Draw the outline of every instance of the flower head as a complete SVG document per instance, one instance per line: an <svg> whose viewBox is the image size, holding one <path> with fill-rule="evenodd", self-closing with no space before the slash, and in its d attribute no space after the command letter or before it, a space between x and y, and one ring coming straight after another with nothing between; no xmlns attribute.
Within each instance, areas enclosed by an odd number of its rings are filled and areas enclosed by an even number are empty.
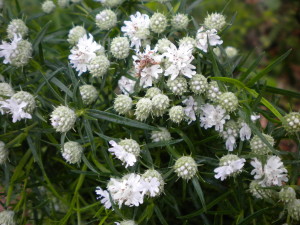
<svg viewBox="0 0 300 225"><path fill-rule="evenodd" d="M55 109L51 114L51 119L50 117L51 123L51 124L55 129L58 132L66 132L70 130L74 125L76 121L76 116L75 112L71 109L65 106L60 106L56 108Z"/></svg>
<svg viewBox="0 0 300 225"><path fill-rule="evenodd" d="M204 25L209 29L212 29L221 30L226 24L225 16L219 13L212 13L207 16L204 21Z"/></svg>
<svg viewBox="0 0 300 225"><path fill-rule="evenodd" d="M69 163L72 164L79 163L81 160L82 153L83 151L83 147L78 143L73 141L69 141L69 142L64 143L64 145L62 149L61 148L63 158Z"/></svg>
<svg viewBox="0 0 300 225"><path fill-rule="evenodd" d="M49 14L54 11L54 10L56 7L53 1L49 0L47 0L43 2L42 7L43 12L47 13L48 14Z"/></svg>
<svg viewBox="0 0 300 225"><path fill-rule="evenodd" d="M162 56L161 56L157 54L156 55L157 49L155 49L151 50L149 45L148 45L143 53L137 51L137 55L133 56L136 75L136 76L140 77L140 86L143 86L144 88L149 87L153 86L152 85L153 80L157 79L159 78L159 74L163 72L162 68L160 66Z"/></svg>
<svg viewBox="0 0 300 225"><path fill-rule="evenodd" d="M206 28L202 27L197 31L196 40L196 46L201 50L206 53L208 49L208 45L213 46L221 45L223 42L217 34L217 30L213 29L209 30L205 30L205 29Z"/></svg>
<svg viewBox="0 0 300 225"><path fill-rule="evenodd" d="M126 169L129 166L133 166L137 160L137 158L136 158L139 154L139 146L138 146L138 150L136 144L138 145L135 141L130 139L125 139L117 144L116 142L112 140L109 142L112 147L107 150L112 153L114 155L125 164Z"/></svg>
<svg viewBox="0 0 300 225"><path fill-rule="evenodd" d="M150 33L150 29L149 31L150 25L150 21L149 16L145 14L141 14L140 12L136 12L136 14L130 16L131 21L126 21L124 22L125 26L124 25L121 29L125 36L128 36L131 41L131 47L135 47L136 49L140 48L142 44L142 40L146 40L149 37Z"/></svg>
<svg viewBox="0 0 300 225"><path fill-rule="evenodd" d="M191 77L197 73L194 70L196 67L193 65L191 63L194 58L192 54L192 49L190 45L180 45L178 49L176 47L173 43L169 48L167 48L165 53L162 55L165 56L168 61L169 66L168 67L165 72L165 76L167 76L171 75L171 80L174 80L177 76L181 74L189 78L193 78Z"/></svg>
<svg viewBox="0 0 300 225"><path fill-rule="evenodd" d="M110 49L113 56L118 59L124 59L128 57L130 48L129 47L129 42L127 37L117 37L112 40Z"/></svg>
<svg viewBox="0 0 300 225"><path fill-rule="evenodd" d="M24 22L23 20L19 19L15 19L11 20L7 28L7 32L8 36L9 39L13 39L15 35L16 34L20 35L22 39L23 38L26 37L28 33L28 28Z"/></svg>
<svg viewBox="0 0 300 225"><path fill-rule="evenodd" d="M123 94L126 95L132 94L134 91L134 87L136 83L137 82L124 76L123 76L119 79L118 84L118 85Z"/></svg>
<svg viewBox="0 0 300 225"><path fill-rule="evenodd" d="M210 104L206 104L201 107L200 107L202 111L200 117L200 125L206 129L215 126L215 130L218 131L223 131L223 127L227 119L230 119L230 116L226 114L226 110L225 110L220 106L215 106Z"/></svg>
<svg viewBox="0 0 300 225"><path fill-rule="evenodd" d="M97 14L95 19L96 21L96 25L98 26L100 30L108 30L114 27L117 23L117 17L115 13L111 10L110 9L106 9Z"/></svg>
<svg viewBox="0 0 300 225"><path fill-rule="evenodd" d="M278 156L272 156L270 157L269 157L265 165L264 165L256 158L255 157L251 163L251 165L255 168L251 171L251 175L255 175L254 178L259 181L259 184L264 187L267 187L275 185L278 186L282 186L282 183L288 181L287 172L281 160Z"/></svg>
<svg viewBox="0 0 300 225"><path fill-rule="evenodd" d="M196 120L196 113L198 110L198 104L191 95L190 97L189 95L189 97L182 102L182 103L186 105L186 107L184 107L184 112L189 121L188 123L190 124L191 122Z"/></svg>
<svg viewBox="0 0 300 225"><path fill-rule="evenodd" d="M172 138L169 131L165 128L161 127L158 128L161 130L157 131L152 131L151 134L151 140L154 142L164 141L168 141L172 139Z"/></svg>
<svg viewBox="0 0 300 225"><path fill-rule="evenodd" d="M27 105L27 103L23 101L19 103L16 99L12 98L9 99L4 101L1 101L0 104L0 110L2 114L6 113L11 114L13 119L12 122L14 123L21 120L22 119L26 119L24 118L31 119L32 117L30 113L25 112L25 108Z"/></svg>
<svg viewBox="0 0 300 225"><path fill-rule="evenodd" d="M112 204L110 200L109 193L107 190L102 190L101 187L97 186L99 187L96 187L96 191L95 191L97 195L100 195L96 198L99 199L100 199L101 203L103 204L106 209L110 209L112 206Z"/></svg>
<svg viewBox="0 0 300 225"><path fill-rule="evenodd" d="M112 198L115 203L119 205L120 209L123 204L130 207L134 206L138 206L143 203L144 193L144 187L141 181L143 181L142 180L141 176L133 173L126 175L120 179L111 178L107 186L107 189L111 195Z"/></svg>
<svg viewBox="0 0 300 225"><path fill-rule="evenodd" d="M244 164L247 161L243 158L239 158L239 157L235 155L229 154L230 155L223 156L220 160L219 167L218 167L213 171L216 173L215 176L216 179L220 179L222 181L226 179L226 178L230 176L234 176L239 173L240 173L242 168L243 168Z"/></svg>
<svg viewBox="0 0 300 225"><path fill-rule="evenodd" d="M13 212L15 211L5 210L1 212L0 213L0 224L3 225L15 225L14 216L15 213Z"/></svg>
<svg viewBox="0 0 300 225"><path fill-rule="evenodd" d="M18 34L14 34L14 36L10 43L4 41L3 40L1 45L0 46L0 57L4 57L3 63L6 64L11 64L18 67L23 66L27 64L31 56L32 51L32 47L30 43L26 40L22 40L22 37Z"/></svg>
<svg viewBox="0 0 300 225"><path fill-rule="evenodd" d="M192 157L188 156L183 156L177 160L174 166L174 169L178 176L186 180L188 180L192 178L196 175L197 171L197 165L195 161Z"/></svg>
<svg viewBox="0 0 300 225"><path fill-rule="evenodd" d="M69 32L67 41L72 45L76 45L78 43L79 39L85 35L86 35L86 31L84 27L82 26L76 26L72 28Z"/></svg>
<svg viewBox="0 0 300 225"><path fill-rule="evenodd" d="M85 72L87 72L89 64L92 59L96 58L96 52L102 48L102 46L98 44L94 41L93 37L90 33L89 35L85 35L79 39L79 40L76 46L71 49L71 53L69 56L70 63L72 64L73 68L74 68L79 72L78 76Z"/></svg>

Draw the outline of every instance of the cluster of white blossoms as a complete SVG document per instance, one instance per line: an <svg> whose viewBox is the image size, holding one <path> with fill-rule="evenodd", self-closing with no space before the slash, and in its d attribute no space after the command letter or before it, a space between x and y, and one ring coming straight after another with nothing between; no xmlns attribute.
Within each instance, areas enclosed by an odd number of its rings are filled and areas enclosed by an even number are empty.
<svg viewBox="0 0 300 225"><path fill-rule="evenodd" d="M111 178L107 185L107 190L104 190L99 187L96 188L96 194L99 195L98 199L101 199L101 203L108 209L112 207L112 204L116 204L120 208L124 205L129 207L138 206L144 202L144 198L146 195L151 197L155 197L159 195L162 191L163 186L164 184L160 174L157 171L158 177L149 175L145 173L146 176L143 176L133 173L128 174L119 179ZM110 197L111 197L113 202L111 202Z"/></svg>
<svg viewBox="0 0 300 225"><path fill-rule="evenodd" d="M12 122L14 123L21 120L22 119L30 119L32 118L32 114L36 106L35 100L33 96L29 93L24 91L20 91L14 94L13 93L15 92L9 93L6 89L6 92L4 96L9 97L10 95L10 98L1 100L0 103L0 110L1 114L11 114L12 116Z"/></svg>
<svg viewBox="0 0 300 225"><path fill-rule="evenodd" d="M243 158L239 158L239 157L235 155L234 155L231 154L223 156L220 160L219 167L218 167L213 171L216 173L215 177L216 179L220 179L222 181L226 179L226 178L230 176L234 176L239 173L242 171L240 170L244 167L244 163L247 161Z"/></svg>
<svg viewBox="0 0 300 225"><path fill-rule="evenodd" d="M149 45L148 45L143 53L139 52L136 53L138 54L133 56L134 64L136 75L138 77L140 77L140 84L143 88L150 87L151 87L154 80L158 80L159 77L163 70L160 65L162 58L162 56L157 54L157 50L156 48L152 50L151 50Z"/></svg>
<svg viewBox="0 0 300 225"><path fill-rule="evenodd" d="M106 209L116 210L115 206L137 207L144 203L145 198L154 198L164 194L165 183L176 177L182 179L185 186L190 180L195 185L198 178L202 173L198 167L206 160L198 151L197 143L220 139L222 143L210 143L218 146L213 154L220 157L218 165L214 168L209 168L209 173L222 182L230 182L230 177L237 178L246 168L246 158L254 169L249 173L255 177L249 184L249 192L255 197L261 199L275 198L285 205L289 215L296 220L300 220L300 203L292 184L288 186L288 172L279 156L272 155L276 141L271 135L258 133L251 129L260 116L247 114L243 108L248 101L244 98L247 94L236 90L233 86L225 84L215 72L210 57L215 57L218 66L237 59L238 50L233 47L222 48L223 41L220 35L226 25L226 17L218 13L212 13L205 18L196 32L189 32L189 15L179 13L170 17L158 11L150 16L137 11L124 22L117 21L120 14L130 3L124 0L94 0L106 9L93 11L93 21L96 31L92 31L93 26L86 27L77 25L70 29L66 39L70 46L69 63L79 76L86 74L92 75L78 78L78 92L80 104L75 101L76 93L75 85L66 84L67 89L73 88L73 101L68 102L71 94L67 93L64 104L71 107L56 104L47 121L52 127L51 132L60 132L62 137L70 140L59 146L62 157L68 164L79 164L82 160L91 168L87 163L88 157L84 157L84 148L89 148L89 130L84 122L95 119L91 124L91 135L96 134L97 122L91 112L106 113L116 121L127 122L134 127L148 126L151 132L145 129L145 140L141 136L141 132L132 133L133 139L118 139L107 136L110 145L107 149L116 166L122 176L118 178L113 175L107 180L106 188L97 187L95 191L98 199ZM7 37L11 41L3 40L0 46L0 56L5 64L9 64L17 68L26 66L31 58L33 49L31 43L25 39L30 31L21 19L11 20L7 28ZM36 104L43 105L43 101L36 102L34 96L25 91L14 92L17 88L3 82L0 86L0 111L2 115L11 115L13 124L23 119L42 118L39 110L34 114ZM300 131L300 112L292 112L283 116L281 129L285 129L290 135ZM50 15L56 8L56 4L62 8L82 2L83 10L88 5L81 0L46 0L41 5L43 12ZM103 112L99 86L111 101L111 88L116 86L112 110L120 115L114 115L110 112ZM164 158L159 151L147 151L158 146L162 149L166 145L171 160L168 165L169 171L162 175L159 171L166 171L166 168L157 169ZM12 211L0 212L0 224L14 224ZM0 165L7 163L8 151L4 142L0 141ZM172 146L182 141L190 147L179 152ZM132 220L125 220L115 223L121 225L133 225L137 223ZM145 160L145 156L149 157L156 156L155 160ZM61 83L54 91L65 88ZM71 134L71 128L76 128L76 135ZM156 0L163 4L169 0ZM117 132L123 135L129 131L124 128L125 132ZM275 191L274 187L281 188L280 192ZM226 152L220 156L219 151ZM264 132L272 132L265 128ZM125 2L124 7L118 7ZM190 143L189 138L196 143ZM202 142L202 137L207 139ZM55 104L56 100L50 102Z"/></svg>
<svg viewBox="0 0 300 225"><path fill-rule="evenodd" d="M263 187L278 186L282 186L283 182L287 182L288 180L287 171L283 164L282 160L277 156L269 156L267 160L265 164L264 164L256 158L255 157L251 163L251 164L254 168L251 172L252 175L256 175L254 177L254 179L259 181L257 182Z"/></svg>
<svg viewBox="0 0 300 225"><path fill-rule="evenodd" d="M140 153L140 148L137 142L131 139L127 139L123 140L118 143L112 140L109 142L112 147L107 150L110 152L123 162L123 164L126 164L125 167L132 166L135 164Z"/></svg>
<svg viewBox="0 0 300 225"><path fill-rule="evenodd" d="M6 64L10 64L17 67L21 67L26 65L31 57L32 51L32 47L31 43L26 40L23 40L21 34L17 33L14 33L10 43L2 40L2 44L0 46L0 57L4 57L3 63Z"/></svg>
<svg viewBox="0 0 300 225"><path fill-rule="evenodd" d="M69 57L70 62L75 69L79 72L78 75L80 76L82 73L87 72L90 65L91 61L97 57L97 53L101 52L101 50L103 47L99 44L95 42L93 36L90 34L85 34L83 37L79 38L78 43L71 49L71 53Z"/></svg>
<svg viewBox="0 0 300 225"><path fill-rule="evenodd" d="M148 15L139 13L138 11L135 15L130 16L131 21L124 21L125 26L122 27L121 30L124 34L126 36L130 39L131 43L130 47L135 47L136 51L137 50L142 46L142 41L145 42L150 36L150 19Z"/></svg>

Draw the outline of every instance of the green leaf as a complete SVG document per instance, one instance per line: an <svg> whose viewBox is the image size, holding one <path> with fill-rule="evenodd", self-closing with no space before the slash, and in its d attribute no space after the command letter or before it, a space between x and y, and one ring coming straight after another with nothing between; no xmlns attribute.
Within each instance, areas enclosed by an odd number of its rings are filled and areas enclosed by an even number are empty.
<svg viewBox="0 0 300 225"><path fill-rule="evenodd" d="M156 205L154 208L154 210L158 218L162 225L168 225L167 221L165 219L162 214L160 210Z"/></svg>
<svg viewBox="0 0 300 225"><path fill-rule="evenodd" d="M69 88L66 87L61 81L54 77L51 79L51 82L57 86L58 88L64 92L71 98L73 97L73 95Z"/></svg>
<svg viewBox="0 0 300 225"><path fill-rule="evenodd" d="M243 83L236 79L223 77L211 77L212 80L218 80L231 83L245 90L254 97L257 98L259 95L256 91L247 87ZM276 117L282 121L282 116L274 106L268 101L264 98L261 98L261 103L267 107Z"/></svg>
<svg viewBox="0 0 300 225"><path fill-rule="evenodd" d="M92 171L97 174L99 174L99 173L92 165L85 156L83 153L82 158L82 159L86 166Z"/></svg>
<svg viewBox="0 0 300 225"><path fill-rule="evenodd" d="M147 144L148 149L149 148L162 147L175 144L179 143L183 141L183 139L175 139L177 140L163 141L155 142Z"/></svg>
<svg viewBox="0 0 300 225"><path fill-rule="evenodd" d="M32 46L33 44L33 49L36 50L37 50L37 49L39 45L42 41L52 21L49 21L37 35L36 34L36 39L34 40Z"/></svg>
<svg viewBox="0 0 300 225"><path fill-rule="evenodd" d="M184 132L179 129L171 129L173 130L179 134L187 144L191 153L195 154L195 148L193 143Z"/></svg>
<svg viewBox="0 0 300 225"><path fill-rule="evenodd" d="M140 122L130 119L120 116L116 115L111 113L105 112L98 110L90 109L92 110L87 110L89 116L107 121L124 125L141 129L157 131L159 131L159 128Z"/></svg>
<svg viewBox="0 0 300 225"><path fill-rule="evenodd" d="M271 93L278 94L293 98L299 98L300 100L300 92L296 92L288 90L278 88L270 86L266 86L266 87L265 91Z"/></svg>
<svg viewBox="0 0 300 225"><path fill-rule="evenodd" d="M275 66L279 64L289 55L292 50L291 48L290 50L289 50L285 53L279 57L274 61L271 63L264 69L260 72L247 83L247 86L251 87L252 86L259 80L264 76L270 72Z"/></svg>
<svg viewBox="0 0 300 225"><path fill-rule="evenodd" d="M249 68L243 73L242 74L239 79L240 81L244 81L248 76L254 69L259 63L265 54L266 53L263 53L259 55L257 59L253 62Z"/></svg>
<svg viewBox="0 0 300 225"><path fill-rule="evenodd" d="M251 221L262 214L271 209L268 207L257 211L244 219L237 224L240 225L245 225L250 224Z"/></svg>
<svg viewBox="0 0 300 225"><path fill-rule="evenodd" d="M232 192L233 191L230 191L226 192L217 198L213 200L213 201L206 205L206 210L208 210L220 202L227 197L227 195L231 194ZM200 208L202 209L198 210L197 211L187 215L178 217L178 218L183 219L187 219L192 218L198 216L203 213L205 212L205 208Z"/></svg>
<svg viewBox="0 0 300 225"><path fill-rule="evenodd" d="M91 148L94 153L96 150L96 148L94 140L93 132L91 126L89 122L89 119L88 121L85 117L83 120L84 123L84 127L89 140L90 145L91 143Z"/></svg>
<svg viewBox="0 0 300 225"><path fill-rule="evenodd" d="M195 189L200 200L203 207L204 211L206 211L206 205L204 195L200 184L199 181L196 176L192 178L192 182Z"/></svg>

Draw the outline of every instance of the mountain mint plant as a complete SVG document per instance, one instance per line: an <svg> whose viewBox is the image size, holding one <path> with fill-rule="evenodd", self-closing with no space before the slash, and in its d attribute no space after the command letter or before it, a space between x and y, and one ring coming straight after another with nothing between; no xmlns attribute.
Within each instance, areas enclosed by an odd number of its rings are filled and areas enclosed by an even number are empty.
<svg viewBox="0 0 300 225"><path fill-rule="evenodd" d="M206 12L206 5L201 1L149 0L53 0L0 1L1 25L0 64L0 224L104 224L108 225L189 224L249 224L258 225L281 224L296 225L300 223L299 154L300 113L292 110L293 98L299 98L299 93L271 87L265 84L265 76L289 54L285 54L265 68L257 67L259 60L252 62L245 52L233 45L241 41L230 28L235 22L226 7ZM283 141L296 145L291 151L283 151ZM289 99L283 103L277 100L282 95ZM29 13L25 4L30 4L34 12Z"/></svg>

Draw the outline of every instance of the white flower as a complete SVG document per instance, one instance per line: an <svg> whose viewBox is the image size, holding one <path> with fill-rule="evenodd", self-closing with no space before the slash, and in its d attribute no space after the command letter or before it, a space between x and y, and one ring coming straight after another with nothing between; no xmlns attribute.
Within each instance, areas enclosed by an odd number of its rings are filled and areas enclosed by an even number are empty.
<svg viewBox="0 0 300 225"><path fill-rule="evenodd" d="M226 140L225 145L226 145L226 149L229 151L233 151L236 145L236 140L234 136L230 135Z"/></svg>
<svg viewBox="0 0 300 225"><path fill-rule="evenodd" d="M125 150L122 146L117 144L115 141L111 140L109 143L114 147L108 149L109 153L110 152L123 162L124 164L126 163L125 167L127 168L129 166L133 166L137 160L135 155L126 151Z"/></svg>
<svg viewBox="0 0 300 225"><path fill-rule="evenodd" d="M230 116L226 114L226 110L219 106L216 106L216 107L210 104L206 104L201 107L202 112L200 118L200 125L206 129L215 126L215 130L218 131L223 131L223 125L225 124L226 120L226 119L230 119Z"/></svg>
<svg viewBox="0 0 300 225"><path fill-rule="evenodd" d="M27 103L23 101L19 103L18 102L16 99L12 98L5 101L1 101L0 104L0 110L3 115L6 112L10 114L12 114L13 120L12 122L14 123L25 118L30 119L33 117L28 113L27 113L23 110L27 105Z"/></svg>
<svg viewBox="0 0 300 225"><path fill-rule="evenodd" d="M154 177L149 181L142 179L141 182L143 190L143 194L150 193L148 194L152 197L154 197L158 195L160 191L159 186L160 188L160 183L158 179L155 177Z"/></svg>
<svg viewBox="0 0 300 225"><path fill-rule="evenodd" d="M192 54L192 52L193 48L189 45L180 45L178 50L174 44L171 44L167 49L166 47L166 52L162 55L167 58L169 64L171 65L166 69L165 73L165 77L171 75L171 80L174 80L181 73L185 76L189 78L190 78L197 73L194 70L196 67L193 65L191 63L194 58Z"/></svg>
<svg viewBox="0 0 300 225"><path fill-rule="evenodd" d="M278 156L272 156L270 157L269 157L265 165L263 166L261 162L256 158L251 162L251 165L255 168L251 171L251 175L255 175L254 178L259 181L260 179L259 184L264 187L268 187L274 185L278 186L282 186L282 182L286 182L288 181L287 172L281 160Z"/></svg>
<svg viewBox="0 0 300 225"><path fill-rule="evenodd" d="M259 119L260 119L260 115L256 115L255 114L251 115L251 120L254 122Z"/></svg>
<svg viewBox="0 0 300 225"><path fill-rule="evenodd" d="M123 76L119 79L118 84L118 85L123 94L128 95L133 93L134 91L134 87L136 83L136 81L130 79L124 76Z"/></svg>
<svg viewBox="0 0 300 225"><path fill-rule="evenodd" d="M216 46L222 44L223 42L217 34L217 30L213 29L209 30L204 30L206 29L202 26L197 32L196 39L196 46L201 50L205 52L207 52L208 47L208 43L211 46Z"/></svg>
<svg viewBox="0 0 300 225"><path fill-rule="evenodd" d="M251 130L250 128L246 123L242 122L241 124L242 126L240 130L240 138L242 141L247 140L249 140L251 137Z"/></svg>
<svg viewBox="0 0 300 225"><path fill-rule="evenodd" d="M100 196L96 198L99 199L101 199L101 203L103 204L106 209L108 209L112 207L112 204L110 200L109 193L108 191L100 189L102 188L98 186L97 188L96 186L96 191L95 191L97 195L98 195Z"/></svg>
<svg viewBox="0 0 300 225"><path fill-rule="evenodd" d="M2 44L0 46L0 57L4 57L3 63L6 64L11 64L11 57L16 57L17 54L16 50L18 46L18 41L19 43L22 39L21 35L19 34L14 34L14 38L10 41L12 42L10 43L3 41L2 40Z"/></svg>
<svg viewBox="0 0 300 225"><path fill-rule="evenodd" d="M136 49L140 48L142 43L141 42L142 40L146 40L150 34L150 29L149 31L150 25L150 20L148 15L139 13L138 11L135 15L130 16L131 21L124 21L125 27L124 25L121 29L125 36L128 36L131 41L131 47L135 47Z"/></svg>
<svg viewBox="0 0 300 225"><path fill-rule="evenodd" d="M161 61L162 57L161 55L156 54L157 50L156 48L152 50L151 50L149 45L147 45L144 53L138 52L136 53L138 54L133 56L136 75L140 77L140 85L144 87L144 88L153 86L152 85L153 79L157 79L159 78L159 74L163 72L162 68L160 66Z"/></svg>
<svg viewBox="0 0 300 225"><path fill-rule="evenodd" d="M119 205L120 208L123 204L130 207L134 206L138 206L143 203L144 194L143 193L144 188L141 182L141 176L133 173L126 175L121 179L119 179L111 178L109 183L108 184L107 188L111 196L115 203Z"/></svg>
<svg viewBox="0 0 300 225"><path fill-rule="evenodd" d="M226 164L228 165L221 166L216 168L214 171L216 173L215 176L216 179L220 179L222 181L226 179L228 177L233 174L242 171L240 170L244 167L244 163L247 161L243 158L232 161L228 161Z"/></svg>
<svg viewBox="0 0 300 225"><path fill-rule="evenodd" d="M94 41L93 37L90 33L89 36L85 34L84 36L80 38L76 46L75 46L71 49L71 53L69 57L70 62L73 66L79 73L78 75L80 75L88 70L88 68L90 61L96 57L96 52L100 50L102 46Z"/></svg>
<svg viewBox="0 0 300 225"><path fill-rule="evenodd" d="M190 96L186 99L183 102L181 102L187 106L184 109L185 116L186 115L189 119L189 120L188 124L192 123L191 122L196 120L196 116L195 111L196 111L198 106L197 107L197 102L195 102L194 98L191 96Z"/></svg>

